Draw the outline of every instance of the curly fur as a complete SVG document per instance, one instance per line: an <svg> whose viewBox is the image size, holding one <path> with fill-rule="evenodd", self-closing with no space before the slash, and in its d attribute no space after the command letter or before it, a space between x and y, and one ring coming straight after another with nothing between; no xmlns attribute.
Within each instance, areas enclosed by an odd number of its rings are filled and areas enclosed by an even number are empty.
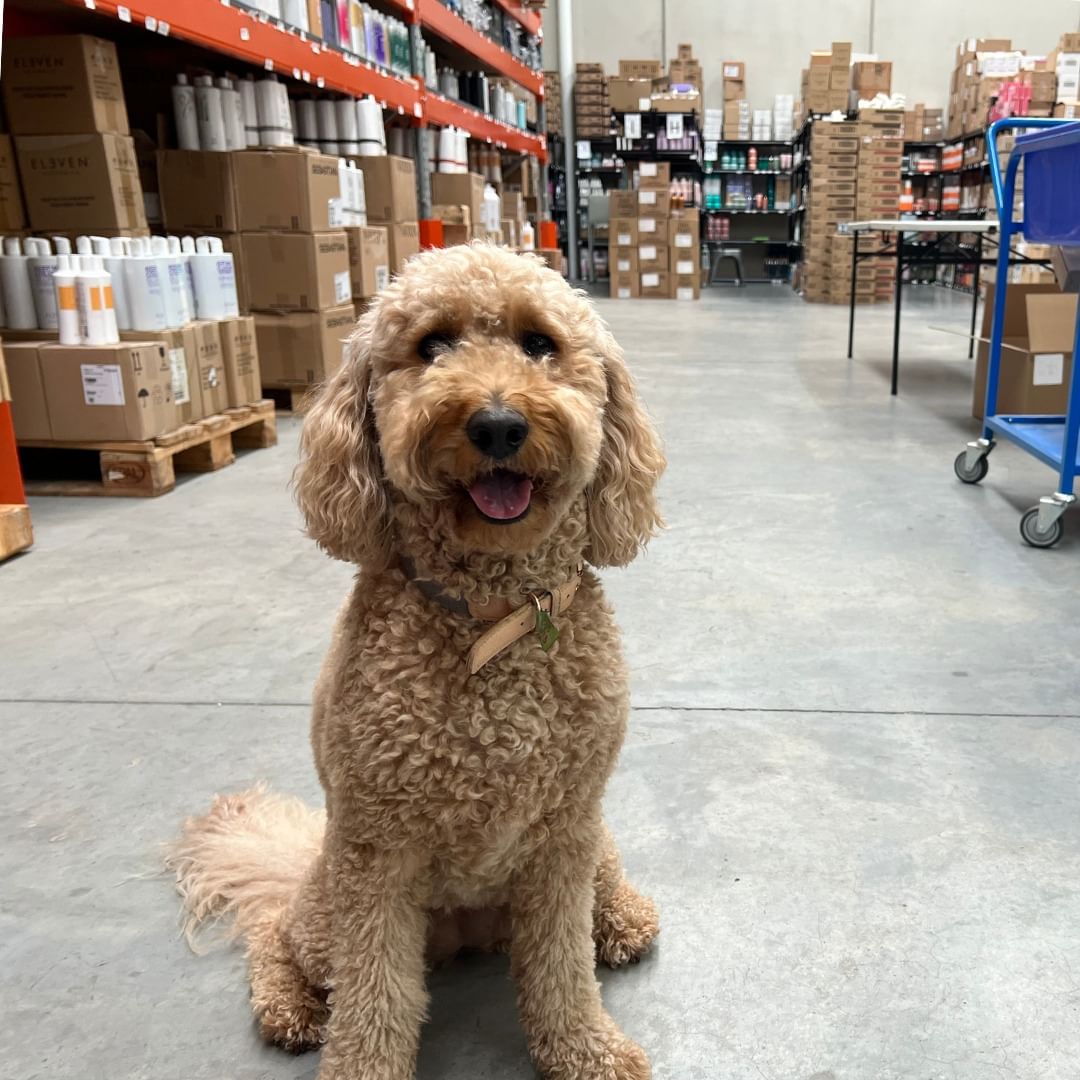
<svg viewBox="0 0 1080 1080"><path fill-rule="evenodd" d="M247 944L253 1007L264 1035L294 1050L326 1041L319 1080L409 1080L426 1007L425 968L466 947L509 950L530 1049L542 1073L555 1080L646 1080L649 1061L603 1011L593 963L620 965L640 958L658 932L657 909L626 882L615 843L601 821L600 800L623 739L628 709L627 679L614 621L595 575L587 571L573 606L560 617L560 643L547 655L530 635L472 677L462 660L484 625L434 605L407 581L397 563L405 555L451 594L478 603L551 587L584 559L598 567L628 563L662 524L653 493L664 459L615 342L584 297L536 259L479 244L423 254L411 261L356 327L343 367L322 389L305 425L295 489L311 535L329 554L360 565L355 588L342 610L314 694L311 746L326 799L326 816L261 789L217 799L207 815L189 820L170 857L191 927L225 917ZM497 400L525 415L531 430L512 467L534 478L533 504L520 523L495 525L474 511L467 487L491 467L464 434L471 413ZM521 345L529 332L550 335L555 353L529 357ZM431 332L453 343L427 364L416 347Z"/></svg>

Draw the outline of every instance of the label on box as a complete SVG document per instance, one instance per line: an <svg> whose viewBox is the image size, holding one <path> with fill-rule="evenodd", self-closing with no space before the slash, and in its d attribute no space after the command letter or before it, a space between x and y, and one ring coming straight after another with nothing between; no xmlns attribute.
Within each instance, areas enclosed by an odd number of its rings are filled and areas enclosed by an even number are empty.
<svg viewBox="0 0 1080 1080"><path fill-rule="evenodd" d="M334 290L336 303L341 304L351 300L351 279L349 270L345 270L334 274Z"/></svg>
<svg viewBox="0 0 1080 1080"><path fill-rule="evenodd" d="M125 406L125 399L121 367L117 365L80 364L85 405Z"/></svg>
<svg viewBox="0 0 1080 1080"><path fill-rule="evenodd" d="M1055 354L1036 354L1033 359L1033 386L1040 386L1061 385L1064 381L1064 354L1059 353Z"/></svg>
<svg viewBox="0 0 1080 1080"><path fill-rule="evenodd" d="M338 228L346 225L345 216L345 209L343 200L339 197L335 197L328 200L328 221L330 228Z"/></svg>
<svg viewBox="0 0 1080 1080"><path fill-rule="evenodd" d="M205 371L205 386L212 389L221 385L221 377L217 366L209 366Z"/></svg>
<svg viewBox="0 0 1080 1080"><path fill-rule="evenodd" d="M624 136L627 138L641 138L642 134L641 114L637 113L627 113L624 117Z"/></svg>
<svg viewBox="0 0 1080 1080"><path fill-rule="evenodd" d="M576 143L576 156L578 160L588 159L592 157L591 141L587 140L578 140Z"/></svg>
<svg viewBox="0 0 1080 1080"><path fill-rule="evenodd" d="M684 135L683 115L679 114L671 113L666 115L666 134L668 139L682 139Z"/></svg>
<svg viewBox="0 0 1080 1080"><path fill-rule="evenodd" d="M678 287L676 290L676 299L681 300L694 300L694 289L689 287Z"/></svg>
<svg viewBox="0 0 1080 1080"><path fill-rule="evenodd" d="M633 242L631 233L617 233L617 246L631 246Z"/></svg>
<svg viewBox="0 0 1080 1080"><path fill-rule="evenodd" d="M693 237L691 234L683 233L677 233L675 236L675 246L688 248L693 246Z"/></svg>
<svg viewBox="0 0 1080 1080"><path fill-rule="evenodd" d="M641 283L643 288L654 288L659 286L660 282L660 278L659 273L647 273L642 275Z"/></svg>
<svg viewBox="0 0 1080 1080"><path fill-rule="evenodd" d="M657 162L641 161L639 168L639 172L640 176L649 177L656 177L658 174Z"/></svg>
<svg viewBox="0 0 1080 1080"><path fill-rule="evenodd" d="M650 97L641 97L638 102L638 107L640 112L646 112L651 110L652 106L652 102Z"/></svg>
<svg viewBox="0 0 1080 1080"><path fill-rule="evenodd" d="M632 268L631 260L617 259L617 271L622 272L629 272Z"/></svg>
<svg viewBox="0 0 1080 1080"><path fill-rule="evenodd" d="M723 78L728 79L740 79L741 75L740 69L738 65L723 65Z"/></svg>
<svg viewBox="0 0 1080 1080"><path fill-rule="evenodd" d="M632 298L631 293L631 289L627 287L619 287L617 294L617 298L622 299L628 299Z"/></svg>
<svg viewBox="0 0 1080 1080"><path fill-rule="evenodd" d="M691 258L687 260L677 260L676 265L676 273L682 275L694 273L694 262Z"/></svg>
<svg viewBox="0 0 1080 1080"><path fill-rule="evenodd" d="M655 260L657 257L657 248L653 245L639 246L639 257L644 260Z"/></svg>
<svg viewBox="0 0 1080 1080"><path fill-rule="evenodd" d="M390 277L389 267L386 265L379 265L374 268L375 287L377 292L381 291L387 287L389 283Z"/></svg>
<svg viewBox="0 0 1080 1080"><path fill-rule="evenodd" d="M718 160L718 142L712 141L706 141L704 148L704 159L706 162Z"/></svg>
<svg viewBox="0 0 1080 1080"><path fill-rule="evenodd" d="M167 350L171 373L172 394L176 404L182 405L190 402L190 391L185 353L183 346Z"/></svg>
<svg viewBox="0 0 1080 1080"><path fill-rule="evenodd" d="M654 190L643 190L638 192L639 198L639 205L648 205L655 206L657 202L657 192Z"/></svg>
<svg viewBox="0 0 1080 1080"><path fill-rule="evenodd" d="M655 233L657 230L657 223L655 218L641 218L638 225L639 233Z"/></svg>

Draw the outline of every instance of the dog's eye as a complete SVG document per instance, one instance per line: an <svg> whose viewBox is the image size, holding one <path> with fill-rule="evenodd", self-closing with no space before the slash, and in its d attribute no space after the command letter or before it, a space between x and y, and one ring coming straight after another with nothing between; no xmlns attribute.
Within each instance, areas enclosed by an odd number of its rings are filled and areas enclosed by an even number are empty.
<svg viewBox="0 0 1080 1080"><path fill-rule="evenodd" d="M552 338L545 334L537 332L529 332L522 337L521 346L528 357L538 360L556 353L556 345Z"/></svg>
<svg viewBox="0 0 1080 1080"><path fill-rule="evenodd" d="M425 363L432 363L440 356L453 350L459 342L449 334L441 333L431 333L421 339L417 346L417 353Z"/></svg>

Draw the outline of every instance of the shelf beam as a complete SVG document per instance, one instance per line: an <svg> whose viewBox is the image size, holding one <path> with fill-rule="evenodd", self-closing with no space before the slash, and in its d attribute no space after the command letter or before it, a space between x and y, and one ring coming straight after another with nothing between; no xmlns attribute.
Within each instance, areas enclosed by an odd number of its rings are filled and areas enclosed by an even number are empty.
<svg viewBox="0 0 1080 1080"><path fill-rule="evenodd" d="M498 121L477 110L428 91L424 96L423 111L425 120L428 124L459 127L474 138L490 142L501 148L532 155L543 161L547 160L546 136L521 130Z"/></svg>

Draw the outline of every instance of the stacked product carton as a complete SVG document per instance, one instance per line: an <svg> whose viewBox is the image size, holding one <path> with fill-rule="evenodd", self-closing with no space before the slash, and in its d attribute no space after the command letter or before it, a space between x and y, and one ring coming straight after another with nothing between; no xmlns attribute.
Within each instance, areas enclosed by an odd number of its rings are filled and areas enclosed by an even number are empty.
<svg viewBox="0 0 1080 1080"><path fill-rule="evenodd" d="M863 109L858 114L859 153L855 216L856 220L893 220L897 216L902 185L903 133L904 119L902 111ZM890 259L868 260L860 265L857 289L868 281L873 283L872 296L875 301L893 296L895 281L895 261Z"/></svg>
<svg viewBox="0 0 1080 1080"><path fill-rule="evenodd" d="M722 61L722 82L724 99L723 128L723 137L727 140L737 140L750 139L752 132L752 112L746 96L745 83L745 63L740 60Z"/></svg>
<svg viewBox="0 0 1080 1080"><path fill-rule="evenodd" d="M952 76L946 136L950 140L981 129L985 125L990 105L997 96L1003 81L1019 74L1021 53L1014 50L1010 39L973 39L966 39L958 45L955 66Z"/></svg>
<svg viewBox="0 0 1080 1080"><path fill-rule="evenodd" d="M611 108L603 65L598 63L584 62L576 64L574 93L575 123L575 137L580 139L601 138L608 136L611 130L610 117Z"/></svg>
<svg viewBox="0 0 1080 1080"><path fill-rule="evenodd" d="M375 157L361 157L353 159L363 170L367 221L369 225L380 225L387 227L391 274L399 273L407 259L419 251L419 230L415 163L409 158L390 155Z"/></svg>
<svg viewBox="0 0 1080 1080"><path fill-rule="evenodd" d="M887 97L892 93L892 62L874 61L856 61L850 65L850 84L849 109L853 111L858 109L860 101L871 101L881 93Z"/></svg>
<svg viewBox="0 0 1080 1080"><path fill-rule="evenodd" d="M1049 59L1053 62L1047 66L1052 69L1055 79L1053 115L1071 119L1080 118L1080 33L1067 33L1062 35L1057 49Z"/></svg>
<svg viewBox="0 0 1080 1080"><path fill-rule="evenodd" d="M704 86L700 61L694 57L692 44L679 44L677 57L669 62L668 77L671 87L685 86L697 91L700 97L704 96Z"/></svg>
<svg viewBox="0 0 1080 1080"><path fill-rule="evenodd" d="M562 109L561 80L559 72L555 71L545 71L543 75L544 81L544 97L546 132L550 135L562 136L564 132Z"/></svg>
<svg viewBox="0 0 1080 1080"><path fill-rule="evenodd" d="M914 142L924 141L928 142L944 140L945 134L944 109L928 108L923 103L918 103L906 111L904 115L905 124L904 135L905 141Z"/></svg>
<svg viewBox="0 0 1080 1080"><path fill-rule="evenodd" d="M852 47L851 42L833 42L829 52L821 51L811 52L809 67L803 71L801 97L805 112L809 115L830 113L835 110L846 111L849 105Z"/></svg>

